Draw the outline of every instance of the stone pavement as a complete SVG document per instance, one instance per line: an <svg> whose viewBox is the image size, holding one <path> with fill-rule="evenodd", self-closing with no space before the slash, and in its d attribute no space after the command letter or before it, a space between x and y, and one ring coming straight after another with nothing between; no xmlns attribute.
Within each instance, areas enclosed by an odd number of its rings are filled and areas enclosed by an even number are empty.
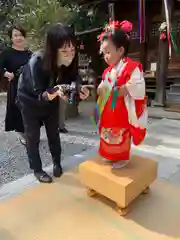
<svg viewBox="0 0 180 240"><path fill-rule="evenodd" d="M156 160L159 164L159 175L158 173L160 179L165 179L174 184L180 187L180 139L179 135L180 131L180 121L178 120L160 119L162 120L156 119L149 119L148 132L147 136L143 144L137 147L133 146L133 152ZM89 141L93 147L95 153L98 145L98 140L97 136L93 134L91 129L86 128L85 130L81 129L78 127L79 123L78 122L73 125L73 129L79 129L79 134L80 136L84 135L84 140ZM72 126L69 125L70 130ZM77 136L77 141L79 141L78 138Z"/></svg>
<svg viewBox="0 0 180 240"><path fill-rule="evenodd" d="M180 128L180 121L176 120L162 119L149 119L149 123L148 134L144 143L144 144L136 148L134 146L133 151L139 154L150 157L159 162L159 178L166 179L170 182L179 186L180 186L180 140L179 136ZM98 137L95 129L90 120L89 115L92 109L92 104L86 103L80 106L80 111L81 117L67 121L67 126L69 133L61 136L63 155L63 165L69 169L77 164L79 160L74 161L71 156L78 156L83 154L83 160L89 156L89 150L92 151L92 155L95 154L98 144ZM0 187L1 185L0 194L4 195L4 189L11 191L14 187L9 188L8 186L16 186L14 185L3 185L5 184L20 179L25 176L31 174L28 164L25 148L18 143L16 133L4 133L3 129L4 109L5 109L4 104L0 104L0 122L1 126L0 137L1 142L0 147ZM50 169L49 165L51 165L51 159L44 130L42 128L41 145L41 155L43 160L44 166ZM32 177L30 182L34 181Z"/></svg>
<svg viewBox="0 0 180 240"><path fill-rule="evenodd" d="M163 119L149 125L148 134L144 143L140 146L133 150L138 154L152 158L157 161L158 161L159 165L159 178L168 180L169 182L178 185L180 188L180 140L179 136L180 128L180 121L174 120Z"/></svg>

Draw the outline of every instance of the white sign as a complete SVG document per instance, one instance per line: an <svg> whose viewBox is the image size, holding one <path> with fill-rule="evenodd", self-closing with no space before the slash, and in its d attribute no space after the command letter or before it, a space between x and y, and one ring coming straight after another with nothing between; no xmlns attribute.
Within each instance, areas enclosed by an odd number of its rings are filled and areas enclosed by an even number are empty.
<svg viewBox="0 0 180 240"><path fill-rule="evenodd" d="M151 63L151 67L150 68L152 72L156 72L157 68L157 63Z"/></svg>
<svg viewBox="0 0 180 240"><path fill-rule="evenodd" d="M78 54L78 56L79 66L83 67L84 66L89 66L89 64L91 60L91 58L86 55L88 54Z"/></svg>

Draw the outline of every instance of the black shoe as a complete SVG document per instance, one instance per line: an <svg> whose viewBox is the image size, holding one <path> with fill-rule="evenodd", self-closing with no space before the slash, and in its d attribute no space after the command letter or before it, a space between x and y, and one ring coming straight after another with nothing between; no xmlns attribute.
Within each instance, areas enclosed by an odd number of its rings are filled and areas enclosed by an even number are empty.
<svg viewBox="0 0 180 240"><path fill-rule="evenodd" d="M51 176L50 176L45 172L43 170L39 172L34 172L34 176L38 179L36 180L39 180L39 182L44 183L52 183L52 179Z"/></svg>
<svg viewBox="0 0 180 240"><path fill-rule="evenodd" d="M65 128L60 128L59 131L61 133L68 133L68 130Z"/></svg>
<svg viewBox="0 0 180 240"><path fill-rule="evenodd" d="M53 173L54 177L59 178L60 178L63 173L62 167L57 165L54 165L53 169Z"/></svg>

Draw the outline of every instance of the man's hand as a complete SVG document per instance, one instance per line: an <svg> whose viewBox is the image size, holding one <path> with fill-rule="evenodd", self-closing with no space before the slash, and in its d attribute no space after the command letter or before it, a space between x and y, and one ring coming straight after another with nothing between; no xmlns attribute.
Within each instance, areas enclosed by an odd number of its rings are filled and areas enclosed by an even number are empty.
<svg viewBox="0 0 180 240"><path fill-rule="evenodd" d="M4 75L4 77L5 77L9 80L7 81L11 81L14 77L14 74L7 71L6 71Z"/></svg>
<svg viewBox="0 0 180 240"><path fill-rule="evenodd" d="M47 92L47 97L49 101L51 101L58 96L58 92L53 93L51 94Z"/></svg>
<svg viewBox="0 0 180 240"><path fill-rule="evenodd" d="M82 85L80 92L80 99L85 100L89 97L90 92L87 87L83 86Z"/></svg>

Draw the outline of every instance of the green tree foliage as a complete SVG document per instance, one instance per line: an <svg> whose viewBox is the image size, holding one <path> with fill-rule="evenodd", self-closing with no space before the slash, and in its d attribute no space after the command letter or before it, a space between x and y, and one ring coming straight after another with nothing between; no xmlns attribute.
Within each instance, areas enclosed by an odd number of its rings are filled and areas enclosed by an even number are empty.
<svg viewBox="0 0 180 240"><path fill-rule="evenodd" d="M16 3L15 0L0 0L0 42L4 42L3 41L5 37L5 30L9 23L9 17L11 13L11 9L15 6Z"/></svg>
<svg viewBox="0 0 180 240"><path fill-rule="evenodd" d="M62 6L60 1L54 0L16 0L16 2L6 15L6 29L12 24L19 23L23 25L25 27L29 34L29 40L31 47L36 48L40 47L41 44L44 38L44 34L47 29L47 27L51 24L58 22L67 22L71 14L71 13L67 7ZM5 13L5 7L4 5L3 10ZM1 34L2 37L4 37L4 34ZM2 30L4 33L4 27Z"/></svg>
<svg viewBox="0 0 180 240"><path fill-rule="evenodd" d="M31 49L36 49L40 47L44 38L44 35L46 31L48 26L53 23L60 22L65 22L70 24L74 24L76 31L82 31L98 27L103 26L104 22L107 19L98 7L92 7L90 10L88 6L84 7L85 6L81 7L78 5L76 0L0 0L0 42L7 42L7 30L9 26L15 23L20 23L24 26L28 33L28 38Z"/></svg>
<svg viewBox="0 0 180 240"><path fill-rule="evenodd" d="M91 1L88 2L92 5L89 5L89 4L81 6L78 5L76 0L59 0L63 6L67 7L71 13L69 20L69 22L74 24L76 31L81 32L79 31L84 31L89 29L101 27L103 26L105 21L108 19L108 15L103 12L99 5L95 5L91 4Z"/></svg>

